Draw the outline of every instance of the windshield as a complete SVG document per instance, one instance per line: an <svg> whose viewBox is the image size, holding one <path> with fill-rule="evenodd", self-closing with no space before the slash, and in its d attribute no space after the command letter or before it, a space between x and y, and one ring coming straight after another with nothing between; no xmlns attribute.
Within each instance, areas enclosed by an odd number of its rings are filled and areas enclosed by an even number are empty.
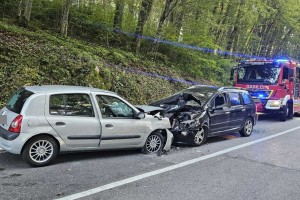
<svg viewBox="0 0 300 200"><path fill-rule="evenodd" d="M278 81L280 70L280 68L275 66L271 64L267 65L259 65L243 66L238 68L238 83L257 83L272 84L276 84Z"/></svg>
<svg viewBox="0 0 300 200"><path fill-rule="evenodd" d="M33 93L24 89L20 89L22 90L17 91L10 99L6 105L7 109L11 110L13 112L20 114L21 110L22 110L23 106L26 101Z"/></svg>
<svg viewBox="0 0 300 200"><path fill-rule="evenodd" d="M182 92L186 92L191 94L199 100L200 100L201 104L201 105L205 105L209 100L212 95L217 91L215 90L213 90L209 88L190 88Z"/></svg>

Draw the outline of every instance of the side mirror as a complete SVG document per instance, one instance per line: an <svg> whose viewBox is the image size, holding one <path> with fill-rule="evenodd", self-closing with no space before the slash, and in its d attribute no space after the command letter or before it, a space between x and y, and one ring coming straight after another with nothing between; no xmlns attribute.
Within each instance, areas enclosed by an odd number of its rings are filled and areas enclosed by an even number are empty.
<svg viewBox="0 0 300 200"><path fill-rule="evenodd" d="M223 110L224 109L223 106L218 106L213 108L214 111L219 110Z"/></svg>
<svg viewBox="0 0 300 200"><path fill-rule="evenodd" d="M144 119L145 117L145 113L144 112L140 112L136 114L135 113L135 118L138 119Z"/></svg>
<svg viewBox="0 0 300 200"><path fill-rule="evenodd" d="M289 82L293 82L294 81L293 77L290 77L289 80Z"/></svg>
<svg viewBox="0 0 300 200"><path fill-rule="evenodd" d="M210 112L215 112L217 110L221 110L225 109L221 106L216 106L218 107L212 107L208 110L210 110Z"/></svg>

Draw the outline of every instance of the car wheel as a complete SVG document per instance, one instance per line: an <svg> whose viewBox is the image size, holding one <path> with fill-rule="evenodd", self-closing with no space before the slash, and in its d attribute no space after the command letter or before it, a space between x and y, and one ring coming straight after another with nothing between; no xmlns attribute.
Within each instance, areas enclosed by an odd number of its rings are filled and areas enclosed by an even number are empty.
<svg viewBox="0 0 300 200"><path fill-rule="evenodd" d="M289 107L287 106L283 106L282 110L283 108L282 113L280 113L279 117L280 121L285 122L287 119L289 111Z"/></svg>
<svg viewBox="0 0 300 200"><path fill-rule="evenodd" d="M191 137L190 144L193 146L199 146L201 145L206 141L207 137L207 131L203 128L200 129L194 133L192 139Z"/></svg>
<svg viewBox="0 0 300 200"><path fill-rule="evenodd" d="M55 159L58 153L58 145L54 139L49 136L37 136L29 141L24 148L22 152L22 158L30 165L34 167L40 167L45 166Z"/></svg>
<svg viewBox="0 0 300 200"><path fill-rule="evenodd" d="M251 118L247 118L241 131L240 130L240 135L244 137L248 137L252 134L253 126L253 120Z"/></svg>
<svg viewBox="0 0 300 200"><path fill-rule="evenodd" d="M156 153L162 150L164 143L164 139L162 135L159 131L157 131L149 135L142 150L143 153L147 154L152 153Z"/></svg>

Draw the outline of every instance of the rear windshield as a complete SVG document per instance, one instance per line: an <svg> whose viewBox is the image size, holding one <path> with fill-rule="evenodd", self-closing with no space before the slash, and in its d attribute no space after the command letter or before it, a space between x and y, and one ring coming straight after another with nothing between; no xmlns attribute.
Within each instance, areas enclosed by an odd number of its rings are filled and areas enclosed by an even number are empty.
<svg viewBox="0 0 300 200"><path fill-rule="evenodd" d="M7 109L8 109L13 112L20 114L21 110L22 110L23 106L26 101L33 93L24 89L20 89L12 96L6 105Z"/></svg>

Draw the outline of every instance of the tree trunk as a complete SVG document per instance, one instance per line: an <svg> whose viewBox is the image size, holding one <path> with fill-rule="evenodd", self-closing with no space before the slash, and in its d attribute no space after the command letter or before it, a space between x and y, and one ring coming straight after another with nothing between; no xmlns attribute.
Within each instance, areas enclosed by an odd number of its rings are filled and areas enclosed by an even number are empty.
<svg viewBox="0 0 300 200"><path fill-rule="evenodd" d="M68 25L69 13L72 2L72 0L64 0L63 11L61 21L61 33L62 35L67 36L68 30Z"/></svg>
<svg viewBox="0 0 300 200"><path fill-rule="evenodd" d="M238 45L234 43L237 43L238 39L239 29L239 21L242 15L242 10L245 3L243 0L241 0L240 3L237 8L237 13L235 19L235 21L231 30L229 28L228 39L226 50L230 52L232 52L236 49L233 48Z"/></svg>
<svg viewBox="0 0 300 200"><path fill-rule="evenodd" d="M26 6L25 9L24 14L24 18L28 21L30 21L31 14L32 8L33 0L26 0L25 5Z"/></svg>
<svg viewBox="0 0 300 200"><path fill-rule="evenodd" d="M20 0L18 8L18 12L17 16L20 21L21 19L23 8L23 0Z"/></svg>
<svg viewBox="0 0 300 200"><path fill-rule="evenodd" d="M123 16L124 10L124 2L121 0L115 0L116 6L116 8L114 18L114 22L113 27L115 30L120 29L122 29Z"/></svg>
<svg viewBox="0 0 300 200"><path fill-rule="evenodd" d="M139 13L138 21L135 34L136 34L135 49L136 53L138 53L140 48L141 42L141 35L143 34L143 30L146 22L150 14L152 6L154 0L142 0L142 5L141 9Z"/></svg>
<svg viewBox="0 0 300 200"><path fill-rule="evenodd" d="M162 29L166 19L167 19L170 14L170 13L174 8L178 2L178 0L166 0L164 9L162 15L161 14L157 30L157 36L160 38L162 34Z"/></svg>
<svg viewBox="0 0 300 200"><path fill-rule="evenodd" d="M228 23L228 22L230 19L229 15L231 10L229 9L232 9L230 5L231 5L232 1L233 0L229 0L228 3L226 0L226 5L225 4L225 3L220 5L222 5L221 14L220 12L221 17L219 19L217 23L218 23L218 27L216 33L216 41L219 46L223 46L221 45L225 42L224 39L226 36L226 28L223 27ZM226 9L225 14L224 12L225 8L226 7ZM223 16L223 12L224 14Z"/></svg>

